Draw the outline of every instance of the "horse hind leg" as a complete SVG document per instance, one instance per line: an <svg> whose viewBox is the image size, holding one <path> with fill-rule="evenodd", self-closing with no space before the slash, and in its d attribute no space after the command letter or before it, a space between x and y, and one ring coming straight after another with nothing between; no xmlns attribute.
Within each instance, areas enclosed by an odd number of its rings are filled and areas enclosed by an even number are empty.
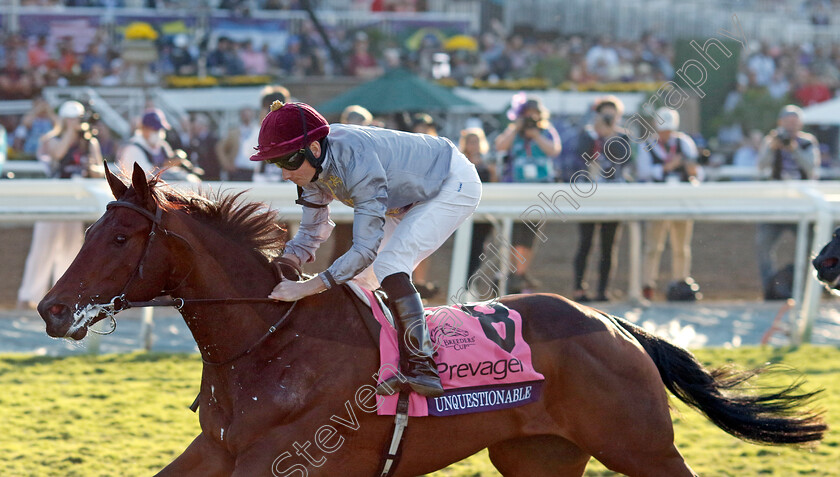
<svg viewBox="0 0 840 477"><path fill-rule="evenodd" d="M557 436L547 435L541 435L508 440L493 445L488 448L491 462L504 477L541 477L545 476L568 477L582 477L590 456L575 445L567 440Z"/></svg>
<svg viewBox="0 0 840 477"><path fill-rule="evenodd" d="M697 475L686 462L676 446L672 445L668 449L654 450L647 452L632 452L613 450L607 451L598 459L609 469L631 477L697 477Z"/></svg>

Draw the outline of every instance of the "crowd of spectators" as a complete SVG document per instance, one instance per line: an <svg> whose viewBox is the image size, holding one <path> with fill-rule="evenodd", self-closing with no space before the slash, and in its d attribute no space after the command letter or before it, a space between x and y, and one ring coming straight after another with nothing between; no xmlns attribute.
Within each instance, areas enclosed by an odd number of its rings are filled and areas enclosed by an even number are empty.
<svg viewBox="0 0 840 477"><path fill-rule="evenodd" d="M346 75L372 78L395 66L408 66L424 76L463 85L533 78L545 80L545 84L577 85L595 83L653 83L674 79L674 44L649 32L635 41L618 41L607 36L573 36L550 38L508 33L498 24L472 39L474 44L448 47L446 37L430 32L410 48L378 33L373 40L363 30L351 31L333 27L327 28L330 49L313 24L307 21L302 24L299 33L288 37L283 48L250 39L237 40L223 35L195 36L184 33L162 36L156 41L157 59L150 64L150 76L142 80L161 84L168 75L193 76L205 74L216 77L251 75L285 78ZM34 96L45 86L72 84L110 87L132 81L123 54L121 36L109 28L100 28L87 45L80 45L71 37L54 38L46 35L6 34L0 43L0 93L4 98L26 98ZM840 82L840 44L811 44L787 45L753 42L742 57L736 83L725 104L725 110L734 109L749 88L763 88L774 98L792 97L799 105L806 106L832 98Z"/></svg>

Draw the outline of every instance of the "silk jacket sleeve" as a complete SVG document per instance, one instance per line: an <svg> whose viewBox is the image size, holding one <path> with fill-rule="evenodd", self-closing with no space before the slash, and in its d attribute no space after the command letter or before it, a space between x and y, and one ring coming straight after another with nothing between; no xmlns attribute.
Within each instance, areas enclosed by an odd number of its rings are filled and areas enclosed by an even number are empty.
<svg viewBox="0 0 840 477"><path fill-rule="evenodd" d="M354 210L353 233L353 242L351 248L327 269L327 273L335 284L341 284L351 279L371 264L375 259L384 234L385 215L387 207L387 181L385 171L375 152L368 149L354 151L352 159L346 162L344 184L351 198Z"/></svg>

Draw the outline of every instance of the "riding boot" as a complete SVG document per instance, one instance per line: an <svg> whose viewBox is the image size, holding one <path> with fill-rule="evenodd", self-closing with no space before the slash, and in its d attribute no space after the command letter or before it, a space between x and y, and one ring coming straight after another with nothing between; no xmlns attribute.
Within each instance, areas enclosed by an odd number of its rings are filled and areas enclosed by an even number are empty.
<svg viewBox="0 0 840 477"><path fill-rule="evenodd" d="M434 350L429 334L425 319L424 309L419 293L414 293L392 301L392 309L395 314L395 323L398 336L398 344L402 362L407 364L401 367L404 374L404 380L397 376L392 376L376 387L376 393L380 395L392 395L400 389L400 382L406 383L413 391L425 396L434 397L442 395L443 391L433 358Z"/></svg>

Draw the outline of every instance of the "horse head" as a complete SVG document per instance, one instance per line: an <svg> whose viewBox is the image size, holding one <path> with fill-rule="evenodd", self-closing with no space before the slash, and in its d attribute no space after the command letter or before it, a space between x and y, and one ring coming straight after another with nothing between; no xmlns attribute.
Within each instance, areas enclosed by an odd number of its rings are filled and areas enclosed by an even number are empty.
<svg viewBox="0 0 840 477"><path fill-rule="evenodd" d="M812 263L817 272L817 278L821 281L829 288L837 290L840 289L840 238L837 237L840 232L840 227L834 231L832 240L824 246L817 256L813 259Z"/></svg>
<svg viewBox="0 0 840 477"><path fill-rule="evenodd" d="M48 335L80 340L87 334L89 326L119 311L119 300L148 300L157 296L166 288L173 267L169 260L169 253L162 253L168 246L164 240L154 240L155 236L164 235L161 210L154 193L154 180L150 181L141 167L135 164L130 187L105 168L107 181L116 200L110 204L104 215L85 232L84 244L69 268L38 305L38 311L45 322Z"/></svg>

